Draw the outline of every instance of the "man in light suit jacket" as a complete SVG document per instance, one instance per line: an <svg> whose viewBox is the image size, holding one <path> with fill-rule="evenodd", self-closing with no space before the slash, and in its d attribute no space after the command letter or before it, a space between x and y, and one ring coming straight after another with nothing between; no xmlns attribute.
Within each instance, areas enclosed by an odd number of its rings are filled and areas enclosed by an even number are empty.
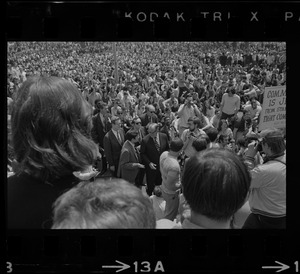
<svg viewBox="0 0 300 274"><path fill-rule="evenodd" d="M147 193L150 197L154 189L155 185L161 185L162 180L159 163L160 155L165 151L169 149L168 139L166 134L159 132L159 126L156 122L149 125L148 131L149 129L149 134L142 140L140 153L141 153L142 162L145 166L147 185Z"/></svg>
<svg viewBox="0 0 300 274"><path fill-rule="evenodd" d="M141 161L139 153L135 145L138 141L138 132L136 131L128 131L125 136L126 141L123 145L121 153L120 158L118 169L117 176L135 185L138 178L138 176L139 170L145 168L145 166L141 164Z"/></svg>
<svg viewBox="0 0 300 274"><path fill-rule="evenodd" d="M119 117L117 117L113 116L111 120L112 125L112 129L104 136L103 145L104 143L104 151L106 156L110 171L111 171L113 176L117 178L117 173L119 162L121 152L123 144L124 144L124 131L121 127L121 121Z"/></svg>

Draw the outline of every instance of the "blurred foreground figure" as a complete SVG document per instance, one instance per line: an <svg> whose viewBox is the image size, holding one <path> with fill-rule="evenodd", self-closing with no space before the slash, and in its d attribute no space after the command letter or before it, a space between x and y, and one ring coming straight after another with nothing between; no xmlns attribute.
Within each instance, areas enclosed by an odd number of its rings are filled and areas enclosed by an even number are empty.
<svg viewBox="0 0 300 274"><path fill-rule="evenodd" d="M53 229L96 229L149 228L155 228L156 223L154 210L149 197L143 194L141 190L123 179L112 178L107 180L98 179L94 182L82 182L75 187L68 191L58 198L54 205L54 222Z"/></svg>
<svg viewBox="0 0 300 274"><path fill-rule="evenodd" d="M249 190L251 178L247 167L235 154L228 150L224 149L206 149L188 159L185 165L182 180L183 195L190 209L189 213L185 212L181 225L177 225L173 222L163 221L158 221L157 228L176 228L199 229L226 229L231 228L231 221L233 216L246 202Z"/></svg>
<svg viewBox="0 0 300 274"><path fill-rule="evenodd" d="M18 163L18 173L8 178L7 187L7 204L8 216L7 220L8 228L19 229L38 229L51 227L52 204L60 194L80 181L75 175L76 173L82 179L88 180L95 175L92 165L98 154L98 147L90 137L91 128L92 108L84 99L79 90L67 80L55 77L33 77L26 80L14 95L14 99L11 119L12 135L12 142L15 158Z"/></svg>

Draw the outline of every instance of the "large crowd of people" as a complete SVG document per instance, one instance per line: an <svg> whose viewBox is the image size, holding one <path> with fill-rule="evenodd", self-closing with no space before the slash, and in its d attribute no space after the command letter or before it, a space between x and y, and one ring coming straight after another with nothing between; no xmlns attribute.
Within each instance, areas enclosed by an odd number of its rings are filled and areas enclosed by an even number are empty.
<svg viewBox="0 0 300 274"><path fill-rule="evenodd" d="M115 42L67 42L14 42L8 44L7 94L8 122L8 228L90 228L120 228L145 227L170 228L285 228L285 132L277 129L259 132L259 125L265 87L285 85L286 77L285 43L271 42ZM136 214L130 225L125 216L131 205ZM115 204L111 204L113 211L107 213L101 206L110 203L109 198L117 200ZM137 216L144 215L138 210L150 212L151 220L136 220ZM85 212L87 204L94 210L92 214ZM124 215L116 214L124 205ZM76 212L70 206L79 203ZM98 178L111 178L101 182ZM107 191L107 197L99 191ZM44 203L44 207L39 207L38 203ZM30 210L30 218L25 218Z"/></svg>

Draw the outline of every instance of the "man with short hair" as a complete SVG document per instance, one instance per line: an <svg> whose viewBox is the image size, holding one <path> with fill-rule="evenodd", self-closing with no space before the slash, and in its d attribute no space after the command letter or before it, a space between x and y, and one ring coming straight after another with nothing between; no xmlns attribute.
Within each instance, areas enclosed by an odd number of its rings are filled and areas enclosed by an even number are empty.
<svg viewBox="0 0 300 274"><path fill-rule="evenodd" d="M122 179L114 178L110 180L97 179L93 182L89 182L85 181L78 184L63 194L55 201L53 213L54 216L52 229L108 229L149 228L153 229L156 226L154 210L150 199L143 194L141 190Z"/></svg>
<svg viewBox="0 0 300 274"><path fill-rule="evenodd" d="M147 134L148 132L147 126L151 123L156 123L158 122L158 118L156 114L155 113L155 107L152 105L147 105L146 108L146 113L142 114L140 117L142 124L142 126L146 128Z"/></svg>
<svg viewBox="0 0 300 274"><path fill-rule="evenodd" d="M140 124L142 124L141 121L140 117L134 117L132 121L132 128L127 132L132 131L136 131L138 134L138 142L135 144L138 146L140 145L142 140L147 134L145 128Z"/></svg>
<svg viewBox="0 0 300 274"><path fill-rule="evenodd" d="M175 219L178 211L179 203L179 195L178 191L181 187L180 176L181 168L177 159L180 153L183 146L183 142L180 138L176 138L170 142L170 151L166 151L161 154L160 159L160 168L162 176L162 184L161 188L162 192L162 195L166 202L166 205L164 214L164 218L168 219L172 221Z"/></svg>
<svg viewBox="0 0 300 274"><path fill-rule="evenodd" d="M181 104L178 110L178 118L179 116L178 125L179 136L180 138L184 130L189 128L188 119L191 117L200 116L200 112L197 106L193 102L193 98L191 94L188 94L186 98L186 100L184 104Z"/></svg>
<svg viewBox="0 0 300 274"><path fill-rule="evenodd" d="M248 145L248 148L245 152L245 161L250 169L252 179L251 182L251 190L249 198L249 202L251 213L245 222L243 228L248 229L286 229L286 147L284 137L282 133L279 129L265 129L258 135L261 139L262 149L266 156L264 164L260 165L255 165L255 157L258 151L258 146L256 142L253 142Z"/></svg>
<svg viewBox="0 0 300 274"><path fill-rule="evenodd" d="M146 177L147 185L147 194L151 197L155 185L161 185L162 180L161 175L159 163L159 159L161 154L169 149L168 139L166 134L159 132L159 126L155 123L151 123L148 130L149 134L142 140L140 153L141 153L142 162L145 166Z"/></svg>
<svg viewBox="0 0 300 274"><path fill-rule="evenodd" d="M124 143L124 131L121 127L121 121L119 117L115 116L111 118L112 128L104 137L103 143L104 145L104 151L106 156L110 171L111 171L114 177L117 177L117 173L120 157L122 147Z"/></svg>
<svg viewBox="0 0 300 274"><path fill-rule="evenodd" d="M258 122L258 119L260 114L262 110L262 108L259 103L256 99L255 97L254 97L250 99L250 104L246 105L244 108L244 110L248 112L250 117L251 118L253 122Z"/></svg>
<svg viewBox="0 0 300 274"><path fill-rule="evenodd" d="M135 145L138 141L138 132L136 131L128 131L125 136L126 141L124 143L121 151L118 169L117 174L118 177L123 179L133 184L136 184L136 180L138 177L139 169L143 169L146 167L145 166L141 164L140 154Z"/></svg>
<svg viewBox="0 0 300 274"><path fill-rule="evenodd" d="M186 157L190 157L192 156L194 151L192 147L192 145L193 141L201 136L205 136L206 135L205 131L201 130L202 126L200 119L201 118L195 117L190 117L188 120L189 129L185 129L182 134L182 136L181 138L184 144L182 150L183 150Z"/></svg>

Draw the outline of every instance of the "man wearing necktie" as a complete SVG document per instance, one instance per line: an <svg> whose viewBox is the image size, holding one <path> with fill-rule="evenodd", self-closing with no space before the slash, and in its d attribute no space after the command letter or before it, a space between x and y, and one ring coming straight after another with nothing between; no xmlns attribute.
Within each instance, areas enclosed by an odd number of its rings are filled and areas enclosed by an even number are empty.
<svg viewBox="0 0 300 274"><path fill-rule="evenodd" d="M124 141L124 132L122 128L121 127L121 121L119 117L113 116L111 120L112 125L112 129L106 134L103 141L104 145L104 151L106 156L110 171L111 171L113 176L117 178L117 174L119 162L121 151Z"/></svg>
<svg viewBox="0 0 300 274"><path fill-rule="evenodd" d="M118 169L117 176L133 184L136 184L138 177L139 170L143 169L146 167L145 166L141 164L141 160L140 157L139 152L136 148L135 145L138 141L138 132L136 131L128 131L125 136L126 141L123 145L120 157L119 165Z"/></svg>
<svg viewBox="0 0 300 274"><path fill-rule="evenodd" d="M154 123L149 125L148 132L150 133L142 140L141 147L141 154L142 162L145 166L147 186L147 193L150 197L154 189L155 185L161 185L162 181L160 170L159 162L160 156L163 152L169 149L168 139L166 134L159 132L158 124Z"/></svg>
<svg viewBox="0 0 300 274"><path fill-rule="evenodd" d="M142 140L147 134L145 129L141 124L141 119L138 117L134 117L132 123L132 127L128 132L134 131L138 132L138 142L135 143L135 147L137 148L138 152L140 152L140 147ZM143 185L145 174L145 169L140 169L138 174L137 185L137 186L141 188Z"/></svg>
<svg viewBox="0 0 300 274"><path fill-rule="evenodd" d="M91 133L92 138L99 148L99 151L102 157L102 167L101 174L105 173L107 169L107 162L106 157L104 151L104 146L103 141L106 134L111 128L111 123L109 117L109 113L107 104L103 102L99 102L98 101L97 106L99 109L99 113L97 113L94 117L93 115L92 121L93 125Z"/></svg>

